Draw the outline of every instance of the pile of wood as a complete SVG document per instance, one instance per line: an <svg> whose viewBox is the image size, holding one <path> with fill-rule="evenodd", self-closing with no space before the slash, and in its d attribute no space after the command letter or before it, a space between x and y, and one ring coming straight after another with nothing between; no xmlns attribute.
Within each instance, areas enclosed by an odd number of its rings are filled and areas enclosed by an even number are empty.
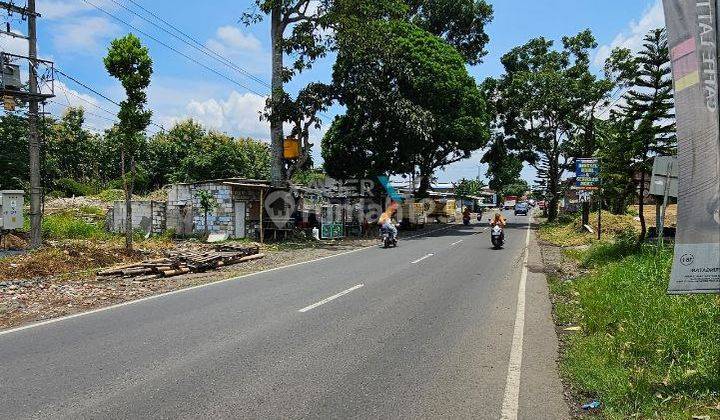
<svg viewBox="0 0 720 420"><path fill-rule="evenodd" d="M213 250L169 251L166 257L115 267L98 272L97 276L108 277L114 277L133 278L138 281L145 281L159 278L176 276L193 272L201 272L229 265L245 262L265 257L259 251L259 246L255 244L250 246L238 244L223 244L218 246Z"/></svg>

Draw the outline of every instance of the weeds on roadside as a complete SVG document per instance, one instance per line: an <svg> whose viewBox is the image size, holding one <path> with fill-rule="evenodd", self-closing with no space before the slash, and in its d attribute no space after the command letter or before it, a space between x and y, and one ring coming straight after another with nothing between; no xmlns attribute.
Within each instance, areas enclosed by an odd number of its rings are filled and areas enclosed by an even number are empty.
<svg viewBox="0 0 720 420"><path fill-rule="evenodd" d="M600 268L590 274L567 282L551 282L551 291L560 297L555 313L559 321L579 324L582 332L570 338L562 364L563 372L579 389L602 400L605 408L604 413L608 418L626 418L630 416L669 418L688 418L693 415L719 415L714 409L720 402L720 299L716 296L670 296L666 294L673 250L650 245L639 247L634 243L635 236L619 235L614 244L598 244L576 255L586 267Z"/></svg>

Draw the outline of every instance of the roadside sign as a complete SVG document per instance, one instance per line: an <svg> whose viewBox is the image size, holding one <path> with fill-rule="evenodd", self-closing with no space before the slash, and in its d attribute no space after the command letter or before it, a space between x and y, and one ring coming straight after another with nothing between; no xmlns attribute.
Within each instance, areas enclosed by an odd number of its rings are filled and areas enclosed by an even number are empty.
<svg viewBox="0 0 720 420"><path fill-rule="evenodd" d="M592 198L593 195L591 190L582 190L578 192L579 203L587 203L591 202Z"/></svg>
<svg viewBox="0 0 720 420"><path fill-rule="evenodd" d="M575 158L576 172L576 177L575 188L582 190L597 190L600 186L600 173L599 160L595 158Z"/></svg>

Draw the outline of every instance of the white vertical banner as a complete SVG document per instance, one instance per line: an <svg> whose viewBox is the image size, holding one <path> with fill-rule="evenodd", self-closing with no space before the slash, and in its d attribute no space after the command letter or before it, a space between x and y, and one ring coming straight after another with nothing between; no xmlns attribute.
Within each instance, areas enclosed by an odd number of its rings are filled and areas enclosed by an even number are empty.
<svg viewBox="0 0 720 420"><path fill-rule="evenodd" d="M720 0L663 0L673 74L677 123L679 184L678 207L678 220L674 260L668 293L720 293L720 130L718 90L718 24L717 13Z"/></svg>

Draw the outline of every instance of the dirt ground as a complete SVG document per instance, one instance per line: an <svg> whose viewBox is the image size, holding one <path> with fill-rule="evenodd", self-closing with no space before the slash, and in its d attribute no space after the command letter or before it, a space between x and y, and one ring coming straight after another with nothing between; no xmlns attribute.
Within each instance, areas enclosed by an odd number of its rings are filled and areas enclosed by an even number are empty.
<svg viewBox="0 0 720 420"><path fill-rule="evenodd" d="M677 224L677 204L669 204L667 207L665 217L665 226L670 227L675 227ZM650 226L654 226L656 219L656 205L645 205L643 213L647 222ZM635 205L631 207L636 214L640 213L639 212L639 206Z"/></svg>
<svg viewBox="0 0 720 420"><path fill-rule="evenodd" d="M124 254L121 248L108 247L102 244L82 243L55 243L33 253L4 257L0 256L0 329L10 328L33 322L72 314L197 285L209 283L246 274L319 258L359 248L379 244L376 238L364 239L348 239L340 241L306 242L290 242L262 245L260 252L265 254L264 258L237 265L233 265L210 271L142 282L129 278L104 278L94 276L99 268L158 257L166 250L199 245L181 243L144 249L131 255ZM413 232L401 232L401 236L430 232L446 225L432 225L421 231Z"/></svg>

